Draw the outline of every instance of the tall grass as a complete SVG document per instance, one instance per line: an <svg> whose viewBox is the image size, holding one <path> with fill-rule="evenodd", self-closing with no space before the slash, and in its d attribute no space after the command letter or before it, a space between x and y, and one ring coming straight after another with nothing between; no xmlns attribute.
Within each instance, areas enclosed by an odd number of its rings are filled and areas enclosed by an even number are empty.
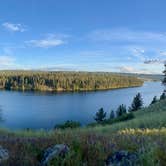
<svg viewBox="0 0 166 166"><path fill-rule="evenodd" d="M57 144L66 144L70 147L70 151L65 158L55 158L50 164L51 166L62 165L71 166L75 165L82 166L104 166L104 162L108 156L119 150L125 150L136 153L138 154L138 158L137 165L154 166L159 165L163 166L166 162L166 105L166 101L160 101L160 102L138 111L134 113L135 118L125 122L121 122L106 126L86 127L74 129L58 130L60 129L47 131L43 130L35 131L31 130L17 131L12 132L6 129L0 129L0 145L2 145L10 151L11 156L9 160L4 164L8 166L14 164L18 166L27 166L31 165L32 166L39 165L43 150L50 146Z"/></svg>

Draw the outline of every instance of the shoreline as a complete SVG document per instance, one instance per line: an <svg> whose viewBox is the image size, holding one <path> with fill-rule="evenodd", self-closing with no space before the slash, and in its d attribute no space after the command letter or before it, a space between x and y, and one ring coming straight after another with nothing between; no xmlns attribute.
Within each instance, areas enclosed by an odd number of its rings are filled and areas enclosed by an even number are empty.
<svg viewBox="0 0 166 166"><path fill-rule="evenodd" d="M19 92L37 92L41 93L39 92L44 93L68 93L83 92L93 92L104 91L115 90L122 89L131 88L142 87L145 82L161 82L159 81L145 81L141 84L143 85L138 85L128 86L113 88L104 88L93 90L95 89L91 89L75 90L53 90L55 89L47 90L31 90L25 89L27 90L13 89L8 90L10 89L8 89L0 88L0 91L4 91Z"/></svg>

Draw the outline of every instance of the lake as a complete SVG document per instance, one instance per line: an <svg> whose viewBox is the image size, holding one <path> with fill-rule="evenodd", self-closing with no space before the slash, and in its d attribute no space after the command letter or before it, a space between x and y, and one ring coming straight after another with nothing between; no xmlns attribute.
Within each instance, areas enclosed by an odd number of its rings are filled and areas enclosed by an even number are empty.
<svg viewBox="0 0 166 166"><path fill-rule="evenodd" d="M11 129L21 129L30 128L37 129L41 128L48 129L53 128L55 124L62 123L68 120L80 121L84 125L94 121L93 118L98 109L102 107L104 108L108 115L112 109L116 109L120 104L130 105L134 96L139 92L141 93L144 100L144 105L147 106L152 100L155 95L160 96L164 88L160 82L145 82L142 87L128 88L112 90L87 92L72 92L54 93L32 92L4 91L0 91L0 105L2 116L4 120L0 125Z"/></svg>

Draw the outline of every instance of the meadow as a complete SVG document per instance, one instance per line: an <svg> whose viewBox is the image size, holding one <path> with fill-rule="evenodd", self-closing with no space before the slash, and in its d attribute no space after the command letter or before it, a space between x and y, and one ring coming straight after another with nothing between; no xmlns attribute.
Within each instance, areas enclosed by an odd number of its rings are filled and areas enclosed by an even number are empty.
<svg viewBox="0 0 166 166"><path fill-rule="evenodd" d="M135 119L104 126L100 125L93 127L86 127L74 129L69 129L61 130L59 129L47 131L42 130L38 131L29 130L19 131L10 131L6 129L0 129L0 145L2 145L10 151L10 159L3 164L8 166L14 164L20 166L22 165L27 166L35 166L40 164L41 157L44 149L50 146L57 144L65 144L69 146L70 152L63 158L56 158L50 162L50 166L62 165L73 166L73 165L77 166L86 165L88 166L105 165L105 161L107 157L118 151L123 150L133 153L136 153L138 157L132 165L154 166L158 165L160 166L164 166L166 162L166 141L165 143L166 135L166 101L164 100L156 103L146 108L134 112Z"/></svg>

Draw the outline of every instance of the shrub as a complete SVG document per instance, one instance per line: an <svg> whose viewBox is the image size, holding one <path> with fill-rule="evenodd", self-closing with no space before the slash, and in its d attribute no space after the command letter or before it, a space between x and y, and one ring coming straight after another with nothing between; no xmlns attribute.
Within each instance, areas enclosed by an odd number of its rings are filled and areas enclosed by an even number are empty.
<svg viewBox="0 0 166 166"><path fill-rule="evenodd" d="M102 122L103 125L110 124L118 123L118 122L130 120L136 117L134 115L133 113L124 113L124 114L120 116L113 119L108 119Z"/></svg>
<svg viewBox="0 0 166 166"><path fill-rule="evenodd" d="M57 124L55 127L55 129L60 129L73 128L71 129L76 128L77 128L81 126L82 125L78 122L70 120L72 121L67 120L69 121L67 121L63 124Z"/></svg>
<svg viewBox="0 0 166 166"><path fill-rule="evenodd" d="M115 118L115 114L114 110L111 110L110 117L110 119L114 119Z"/></svg>
<svg viewBox="0 0 166 166"><path fill-rule="evenodd" d="M123 105L121 105L118 107L116 112L117 116L117 117L121 116L126 113L127 113L127 111L126 106L122 104Z"/></svg>
<svg viewBox="0 0 166 166"><path fill-rule="evenodd" d="M151 105L157 102L158 100L157 101L157 96L154 96L154 97L150 105Z"/></svg>
<svg viewBox="0 0 166 166"><path fill-rule="evenodd" d="M160 100L162 100L166 99L166 95L164 91L160 97Z"/></svg>

